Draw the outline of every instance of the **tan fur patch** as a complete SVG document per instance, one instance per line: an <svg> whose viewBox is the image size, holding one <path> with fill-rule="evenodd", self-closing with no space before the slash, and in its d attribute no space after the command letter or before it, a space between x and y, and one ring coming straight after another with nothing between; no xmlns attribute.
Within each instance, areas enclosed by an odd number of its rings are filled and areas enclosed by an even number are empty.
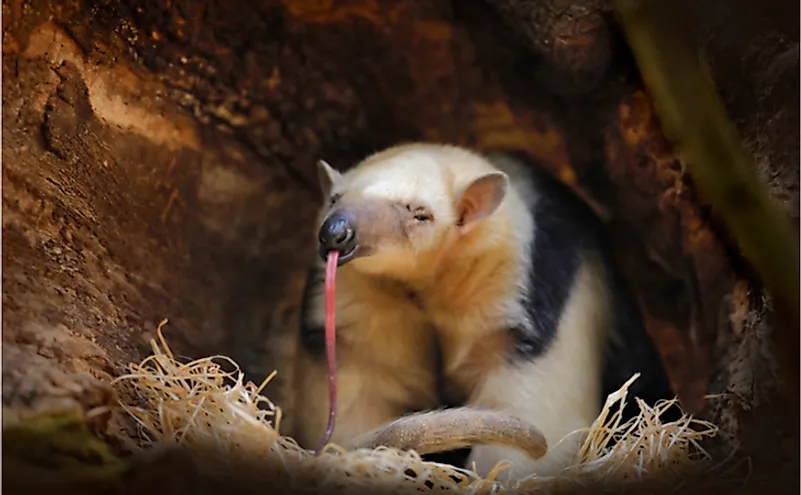
<svg viewBox="0 0 801 495"><path fill-rule="evenodd" d="M394 400L398 398L411 398L412 394L390 377L401 370L375 368L368 362L362 362L358 359L343 359L337 374L338 393L336 426L331 441L343 446L354 437L372 429L377 428L401 416L413 405L405 400ZM328 382L326 378L326 363L315 359L301 352L296 382L301 392L296 405L296 418L295 427L291 433L299 444L307 448L315 448L322 438L328 419ZM369 368L372 373L364 373Z"/></svg>
<svg viewBox="0 0 801 495"><path fill-rule="evenodd" d="M481 383L482 377L486 376L501 366L505 365L509 357L513 342L511 332L499 330L475 340L465 356L456 367L444 370L446 380L443 389L443 394L446 402L460 404L467 400L470 391L475 390Z"/></svg>
<svg viewBox="0 0 801 495"><path fill-rule="evenodd" d="M336 305L337 321L337 381L338 387L337 422L332 441L341 444L353 436L378 427L410 411L433 408L438 405L433 332L430 325L412 302L380 288L377 281L354 270L346 265L338 272ZM322 437L328 418L328 385L325 360L310 356L301 347L296 369L296 420L291 434L303 447L314 448ZM316 287L313 319L322 323L323 302L321 288Z"/></svg>

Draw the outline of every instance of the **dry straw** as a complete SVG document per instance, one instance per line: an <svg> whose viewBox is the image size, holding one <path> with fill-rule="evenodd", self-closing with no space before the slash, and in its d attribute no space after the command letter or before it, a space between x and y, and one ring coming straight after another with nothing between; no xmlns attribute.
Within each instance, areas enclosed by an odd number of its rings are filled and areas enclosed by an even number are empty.
<svg viewBox="0 0 801 495"><path fill-rule="evenodd" d="M637 399L640 415L624 424L620 418L629 387L637 378L636 374L617 392L609 396L601 413L586 433L586 438L573 466L554 478L527 478L514 487L506 488L492 478L505 467L501 463L486 480L469 470L423 461L417 453L388 448L347 452L335 445L329 445L323 455L316 457L288 437L280 435L281 410L260 393L275 375L275 371L259 386L246 381L237 364L225 356L214 356L185 363L177 361L161 333L166 320L158 327L158 341L150 341L154 354L138 364L130 364L130 373L116 379L114 384L134 386L139 405L120 404L138 423L143 445L175 443L187 446L214 446L216 464L222 467L241 460L263 459L264 476L276 475L302 485L306 489L335 489L342 493L362 493L366 487L381 488L382 492L399 493L430 491L471 494L504 492L553 493L578 486L616 485L617 492L638 482L658 482L667 478L675 488L675 477L668 476L703 469L708 472L719 471L721 464L714 464L698 442L717 435L717 428L712 424L685 416L675 422L663 423L659 417L670 407L679 407L673 400L652 407ZM222 362L227 362L234 371L224 371Z"/></svg>

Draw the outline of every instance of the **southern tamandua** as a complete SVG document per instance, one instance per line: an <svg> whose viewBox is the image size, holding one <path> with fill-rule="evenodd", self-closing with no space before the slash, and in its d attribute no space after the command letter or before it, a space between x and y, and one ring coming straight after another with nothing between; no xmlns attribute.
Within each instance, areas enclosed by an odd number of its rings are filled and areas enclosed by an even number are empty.
<svg viewBox="0 0 801 495"><path fill-rule="evenodd" d="M323 331L323 258L331 248L340 251L336 305L338 384L337 425L331 441L340 445L370 444L382 426L408 424L432 433L445 405L463 405L502 412L540 428L548 444L548 453L537 459L523 452L524 439L517 448L499 445L474 445L466 464L485 476L501 459L512 462L512 469L505 472L507 482L533 474L552 475L568 465L578 450L582 435L565 436L592 424L606 395L620 387L634 372L644 373L631 392L646 399L672 396L656 352L639 324L639 318L606 257L597 219L569 190L544 172L526 165L513 154L486 156L455 146L416 143L397 146L374 154L343 174L321 161L319 178L327 200L320 213L318 237L320 260L310 272L302 309L295 388L296 394L293 436L309 449L321 438L327 422L327 383ZM409 419L397 419L421 411L430 411ZM466 446L463 440L453 442L452 449Z"/></svg>

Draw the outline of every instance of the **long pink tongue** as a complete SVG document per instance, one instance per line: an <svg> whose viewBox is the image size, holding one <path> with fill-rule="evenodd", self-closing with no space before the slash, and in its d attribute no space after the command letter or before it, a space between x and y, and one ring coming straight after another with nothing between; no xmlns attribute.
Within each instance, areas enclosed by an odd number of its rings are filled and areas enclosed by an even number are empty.
<svg viewBox="0 0 801 495"><path fill-rule="evenodd" d="M337 389L336 388L336 367L335 344L336 340L335 325L335 279L339 255L339 251L329 251L327 258L325 285L325 333L329 386L329 411L328 424L322 440L314 455L319 455L330 440L335 426Z"/></svg>

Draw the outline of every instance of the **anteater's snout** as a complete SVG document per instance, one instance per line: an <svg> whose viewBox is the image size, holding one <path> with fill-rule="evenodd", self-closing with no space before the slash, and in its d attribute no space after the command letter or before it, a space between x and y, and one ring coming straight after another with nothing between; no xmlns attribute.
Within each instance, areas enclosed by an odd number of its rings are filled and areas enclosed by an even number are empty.
<svg viewBox="0 0 801 495"><path fill-rule="evenodd" d="M345 211L338 211L331 214L323 223L319 231L318 236L320 247L320 255L325 259L329 251L338 251L340 254L340 259L346 261L354 252L357 246L357 238L352 215Z"/></svg>

